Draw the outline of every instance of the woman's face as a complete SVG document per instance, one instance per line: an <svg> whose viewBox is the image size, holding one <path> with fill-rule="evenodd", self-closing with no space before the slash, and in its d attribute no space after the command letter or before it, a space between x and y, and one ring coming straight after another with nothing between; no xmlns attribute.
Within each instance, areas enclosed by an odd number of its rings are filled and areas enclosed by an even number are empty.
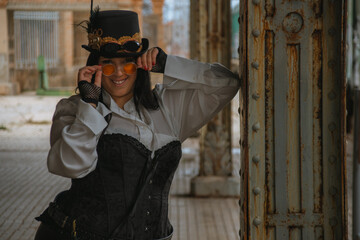
<svg viewBox="0 0 360 240"><path fill-rule="evenodd" d="M113 64L115 67L115 72L109 76L105 76L103 70L102 81L102 86L112 97L119 106L119 107L123 108L124 104L128 101L133 97L133 92L136 76L136 70L134 74L126 74L124 71L124 65L130 62L134 62L134 58L111 58L99 57L99 64L103 66L107 64Z"/></svg>

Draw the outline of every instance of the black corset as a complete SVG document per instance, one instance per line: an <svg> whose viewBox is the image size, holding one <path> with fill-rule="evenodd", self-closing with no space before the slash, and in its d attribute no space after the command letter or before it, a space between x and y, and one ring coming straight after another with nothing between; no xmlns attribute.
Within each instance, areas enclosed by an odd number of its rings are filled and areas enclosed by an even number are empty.
<svg viewBox="0 0 360 240"><path fill-rule="evenodd" d="M181 145L180 141L174 141L157 150L151 159L151 152L137 140L131 137L119 134L112 134L102 136L97 144L98 160L96 169L83 178L73 179L71 187L64 197L57 202L66 215L76 220L79 238L82 231L88 233L108 238L115 232L115 239L159 239L172 234L172 227L168 219L168 197L171 183L181 157ZM137 200L136 207L133 208L136 198Z"/></svg>

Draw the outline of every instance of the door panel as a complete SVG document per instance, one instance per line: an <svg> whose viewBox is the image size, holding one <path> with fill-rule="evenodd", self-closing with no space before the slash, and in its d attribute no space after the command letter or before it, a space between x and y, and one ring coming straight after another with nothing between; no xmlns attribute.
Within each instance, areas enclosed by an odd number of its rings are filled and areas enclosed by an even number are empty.
<svg viewBox="0 0 360 240"><path fill-rule="evenodd" d="M242 131L240 144L242 149L241 160L241 239L277 239L281 240L294 239L342 239L346 232L345 216L344 141L343 137L345 109L344 96L345 84L343 66L343 11L346 1L274 0L251 0L241 3L240 16L240 74L242 81L240 100L241 127Z"/></svg>

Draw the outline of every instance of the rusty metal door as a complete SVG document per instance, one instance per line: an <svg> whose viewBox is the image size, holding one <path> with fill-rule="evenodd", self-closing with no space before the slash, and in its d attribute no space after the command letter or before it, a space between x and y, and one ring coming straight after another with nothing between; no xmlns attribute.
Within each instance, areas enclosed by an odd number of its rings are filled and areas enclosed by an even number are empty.
<svg viewBox="0 0 360 240"><path fill-rule="evenodd" d="M241 239L272 239L283 240L292 239L316 240L320 239L333 240L346 239L346 208L344 132L345 104L344 51L344 28L346 0L244 0L240 5L240 75L243 83L240 94L241 138L240 142L242 151L241 158L241 226L240 233Z"/></svg>

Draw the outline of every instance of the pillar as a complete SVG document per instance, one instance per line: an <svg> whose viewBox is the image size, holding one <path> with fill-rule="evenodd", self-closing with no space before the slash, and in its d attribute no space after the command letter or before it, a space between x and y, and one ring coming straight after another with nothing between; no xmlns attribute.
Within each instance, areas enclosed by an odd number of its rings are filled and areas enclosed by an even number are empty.
<svg viewBox="0 0 360 240"><path fill-rule="evenodd" d="M350 108L354 105L347 113L347 118L351 118L347 122L347 129L352 130L347 133L350 137L347 137L347 145L352 151L353 169L353 194L352 203L349 204L349 212L352 212L353 217L352 226L353 231L352 232L353 237L350 239L360 240L360 116L359 112L360 106L360 34L360 3L356 0L348 0L348 6L347 41L348 45L347 58L347 79L348 87L352 86L347 93L347 99L353 99L353 103L346 106ZM348 153L347 158L352 157ZM352 139L353 141L352 145L350 145ZM354 126L352 129L352 121Z"/></svg>
<svg viewBox="0 0 360 240"><path fill-rule="evenodd" d="M239 195L240 189L240 181L232 175L231 131L231 106L229 104L213 119L201 130L200 145L200 169L199 176L192 179L191 186L192 194L196 196L234 196ZM229 0L193 0L191 3L191 43L194 47L191 48L191 56L203 62L218 62L230 68L231 52L231 9Z"/></svg>
<svg viewBox="0 0 360 240"><path fill-rule="evenodd" d="M4 0L0 0L0 32L3 34L0 34L0 89L0 95L5 95L14 94L15 92L15 88L13 84L11 82L9 74L9 49L8 40L9 42L8 33L8 18L6 6L8 1Z"/></svg>
<svg viewBox="0 0 360 240"><path fill-rule="evenodd" d="M310 2L277 0L271 1L250 0L241 2L240 13L240 70L241 88L240 92L241 152L240 239L245 240L262 239L285 240L296 239L301 240L330 239L343 240L348 239L348 214L347 207L345 134L345 52L346 0L329 1L315 0Z"/></svg>
<svg viewBox="0 0 360 240"><path fill-rule="evenodd" d="M71 11L64 11L63 14L63 31L64 33L63 38L64 46L66 46L64 49L64 63L65 71L68 72L72 70L74 59L74 27L73 12Z"/></svg>
<svg viewBox="0 0 360 240"><path fill-rule="evenodd" d="M153 13L157 16L157 46L158 46L163 49L167 49L166 48L164 41L164 35L163 16L163 10L164 0L152 0L153 9Z"/></svg>
<svg viewBox="0 0 360 240"><path fill-rule="evenodd" d="M133 11L135 11L138 15L140 30L141 33L142 31L142 25L143 21L142 16L143 0L132 0L132 3Z"/></svg>

